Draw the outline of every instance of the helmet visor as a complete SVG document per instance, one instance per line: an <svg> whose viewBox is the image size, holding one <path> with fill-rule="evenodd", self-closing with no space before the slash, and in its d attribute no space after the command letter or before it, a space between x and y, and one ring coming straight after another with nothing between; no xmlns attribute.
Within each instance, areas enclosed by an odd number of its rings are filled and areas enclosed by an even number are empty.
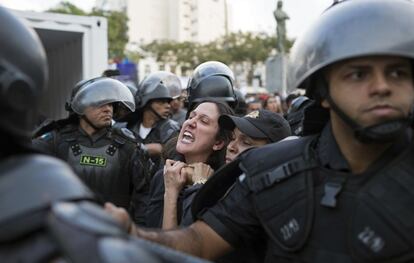
<svg viewBox="0 0 414 263"><path fill-rule="evenodd" d="M123 105L131 111L135 111L135 103L134 98L130 90L122 83L116 80L107 78L95 81L81 88L74 97L72 104L72 108L74 112L80 115L84 114L86 108L91 107L99 107L106 104L118 102L122 103Z"/></svg>

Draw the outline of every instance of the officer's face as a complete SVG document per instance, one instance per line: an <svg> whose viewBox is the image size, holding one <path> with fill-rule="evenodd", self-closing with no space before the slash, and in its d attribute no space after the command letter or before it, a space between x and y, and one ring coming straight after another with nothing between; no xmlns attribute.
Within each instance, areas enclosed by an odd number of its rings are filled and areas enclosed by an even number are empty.
<svg viewBox="0 0 414 263"><path fill-rule="evenodd" d="M187 160L190 158L202 162L206 161L209 156L213 151L222 149L225 143L216 139L219 129L218 121L219 113L217 106L213 103L209 102L205 102L197 106L190 114L188 119L184 122L178 138L176 149L179 153L183 154Z"/></svg>
<svg viewBox="0 0 414 263"><path fill-rule="evenodd" d="M410 111L414 101L414 94L412 68L410 61L404 58L392 56L371 56L361 58L351 59L332 65L328 70L326 74L329 86L329 91L332 98L339 108L360 125L364 127L407 116ZM340 122L340 118L331 110L331 120ZM326 100L322 102L323 107L330 108L329 104Z"/></svg>
<svg viewBox="0 0 414 263"><path fill-rule="evenodd" d="M249 136L243 133L236 127L233 132L233 136L231 141L230 142L227 147L226 156L226 163L228 163L232 161L240 154L250 148L260 146L267 144L267 140L265 139L256 139Z"/></svg>
<svg viewBox="0 0 414 263"><path fill-rule="evenodd" d="M102 128L110 126L111 124L113 113L113 108L112 104L107 104L97 107L92 107L94 106L87 107L85 111L85 115L92 124L98 128Z"/></svg>
<svg viewBox="0 0 414 263"><path fill-rule="evenodd" d="M177 112L179 109L183 108L183 101L182 97L178 97L180 98L173 99L170 103L171 107L171 109L173 112Z"/></svg>
<svg viewBox="0 0 414 263"><path fill-rule="evenodd" d="M171 113L171 109L170 102L169 100L155 100L151 102L152 104L151 106L154 111L164 118L168 118L169 117Z"/></svg>

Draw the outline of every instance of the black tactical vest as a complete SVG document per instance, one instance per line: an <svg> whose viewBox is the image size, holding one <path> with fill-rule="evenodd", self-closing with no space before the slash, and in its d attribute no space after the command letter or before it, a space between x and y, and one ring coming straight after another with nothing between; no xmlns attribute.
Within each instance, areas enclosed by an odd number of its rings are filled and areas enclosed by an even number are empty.
<svg viewBox="0 0 414 263"><path fill-rule="evenodd" d="M313 137L307 137L296 140L282 142L277 145L268 147L263 151L252 151L240 166L245 173L248 186L254 194L254 203L257 215L261 222L268 238L266 262L306 262L319 263L332 262L339 263L362 262L414 262L414 189L414 145L412 144L402 153L373 174L352 175L320 167L317 157L313 150L313 144L317 139ZM279 156L275 159L265 158L268 156ZM325 178L317 182L316 178Z"/></svg>
<svg viewBox="0 0 414 263"><path fill-rule="evenodd" d="M136 147L136 144L114 132L108 135L110 138L107 145L94 147L82 145L77 138L78 134L77 130L73 130L67 131L63 130L58 137L58 157L66 160L83 182L93 190L102 201L108 201L125 208L129 207L132 190L132 175L130 169L131 163L129 162Z"/></svg>

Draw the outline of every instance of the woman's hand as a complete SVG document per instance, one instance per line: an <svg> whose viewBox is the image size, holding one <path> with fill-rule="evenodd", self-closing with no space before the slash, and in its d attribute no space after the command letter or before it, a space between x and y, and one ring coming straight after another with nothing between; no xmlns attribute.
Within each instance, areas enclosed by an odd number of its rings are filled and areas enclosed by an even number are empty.
<svg viewBox="0 0 414 263"><path fill-rule="evenodd" d="M203 163L199 162L201 163L195 163L187 166L191 168L192 168L191 179L192 184L201 184L205 183L208 178L214 173L214 170L207 164Z"/></svg>
<svg viewBox="0 0 414 263"><path fill-rule="evenodd" d="M186 165L184 162L176 161L167 159L164 168L164 176L165 194L169 196L170 197L174 197L174 198L178 197L178 194L187 183L187 178L185 174L182 170Z"/></svg>

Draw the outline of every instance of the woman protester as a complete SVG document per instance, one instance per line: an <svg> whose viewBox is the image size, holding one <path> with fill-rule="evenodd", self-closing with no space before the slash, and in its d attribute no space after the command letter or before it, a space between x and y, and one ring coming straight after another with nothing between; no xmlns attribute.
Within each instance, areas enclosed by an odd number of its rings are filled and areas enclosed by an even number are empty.
<svg viewBox="0 0 414 263"><path fill-rule="evenodd" d="M231 137L231 131L219 127L218 120L221 115L234 113L226 103L211 99L198 103L190 113L188 119L184 122L178 137L176 147L176 158L172 159L167 159L163 170L158 171L152 182L150 203L147 213L147 226L152 227L162 227L166 229L175 228L178 224L185 225L192 223L191 208L192 198L202 185L214 171L225 164L226 147Z"/></svg>

